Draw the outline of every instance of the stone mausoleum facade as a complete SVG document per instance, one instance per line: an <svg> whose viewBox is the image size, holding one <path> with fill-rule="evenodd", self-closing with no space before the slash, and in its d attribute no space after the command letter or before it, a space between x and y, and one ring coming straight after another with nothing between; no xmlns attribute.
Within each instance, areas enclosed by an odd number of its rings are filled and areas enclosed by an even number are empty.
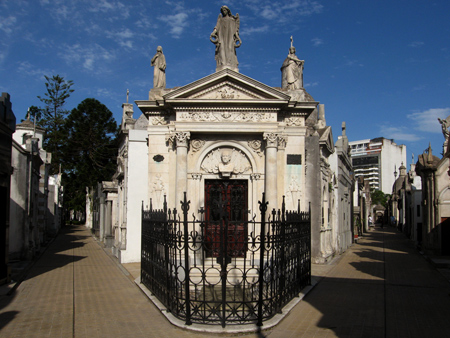
<svg viewBox="0 0 450 338"><path fill-rule="evenodd" d="M234 51L221 51L224 45L216 44L218 39L223 39L220 26L232 20L223 10L221 15L228 20L223 21L220 15L210 39L216 45L216 72L184 86L171 89L165 87L165 59L160 46L151 61L154 68L154 85L147 98L135 102L141 113L138 119L133 119L133 104L124 103L117 171L113 179L117 187L111 200L115 200L104 234L114 237L112 250L122 263L140 261L141 229L141 208L151 205L153 209L161 209L165 200L169 208L179 208L185 192L190 204L189 215L198 214L199 210L215 208L210 192L220 186L225 192L230 186L239 187L241 212L250 219L258 212L263 193L268 204L268 210L279 209L284 199L287 210L311 211L311 253L313 262L324 262L351 244L352 236L346 236L348 243L341 243L336 247L333 238L343 238L332 231L352 232L348 214L344 225L336 226L340 218L338 197L331 187L334 173L327 160L335 150L330 126L326 126L324 108L307 93L303 86L303 60L298 59L291 41L288 57L281 65L281 87L268 86L239 72ZM236 43L235 48L240 47L240 39Z"/></svg>

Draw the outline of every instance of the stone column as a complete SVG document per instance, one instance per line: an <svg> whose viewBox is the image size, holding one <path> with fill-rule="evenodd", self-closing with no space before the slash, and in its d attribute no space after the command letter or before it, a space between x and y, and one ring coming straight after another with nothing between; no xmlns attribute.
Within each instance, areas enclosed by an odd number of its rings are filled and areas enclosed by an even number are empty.
<svg viewBox="0 0 450 338"><path fill-rule="evenodd" d="M99 201L100 199L99 214L99 233L100 241L102 241L103 242L105 238L105 198L103 193L101 190L101 186L99 186L98 189L100 196Z"/></svg>
<svg viewBox="0 0 450 338"><path fill-rule="evenodd" d="M111 247L113 246L112 225L112 201L110 200L106 200L105 224L105 241L106 247Z"/></svg>
<svg viewBox="0 0 450 338"><path fill-rule="evenodd" d="M176 146L176 195L175 206L178 210L180 207L180 201L182 201L184 196L183 195L187 190L187 162L188 142L190 138L190 132L175 132Z"/></svg>
<svg viewBox="0 0 450 338"><path fill-rule="evenodd" d="M277 165L277 169L278 179L277 183L280 188L281 194L277 196L278 200L277 201L277 205L278 209L281 206L282 202L282 195L284 194L285 186L285 180L284 169L286 164L285 151L288 138L286 135L280 135L278 138L278 144ZM297 201L295 201L295 205L297 205Z"/></svg>
<svg viewBox="0 0 450 338"><path fill-rule="evenodd" d="M277 209L277 183L278 179L277 174L277 157L278 135L274 133L264 133L263 137L266 142L265 165L265 197L267 202L269 202L268 207L268 214L270 214L273 208Z"/></svg>
<svg viewBox="0 0 450 338"><path fill-rule="evenodd" d="M311 222L311 250L312 262L317 263L321 261L321 255L320 251L321 245L320 239L321 227L321 210L322 205L321 196L321 177L320 156L319 135L317 131L310 136L305 138L305 154L306 176L307 177L306 184L306 192L305 196L307 204L306 203L306 208L310 206L311 216L310 214Z"/></svg>

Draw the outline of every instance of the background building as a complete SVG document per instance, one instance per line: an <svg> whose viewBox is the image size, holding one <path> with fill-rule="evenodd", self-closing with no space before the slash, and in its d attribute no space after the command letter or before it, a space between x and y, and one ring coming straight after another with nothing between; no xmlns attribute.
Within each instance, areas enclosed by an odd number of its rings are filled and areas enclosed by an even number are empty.
<svg viewBox="0 0 450 338"><path fill-rule="evenodd" d="M362 177L369 182L370 188L380 190L386 194L392 193L392 187L395 180L394 172L403 164L406 165L406 145L398 145L391 139L380 138L369 139L349 142L351 149L352 164L354 169L355 178Z"/></svg>

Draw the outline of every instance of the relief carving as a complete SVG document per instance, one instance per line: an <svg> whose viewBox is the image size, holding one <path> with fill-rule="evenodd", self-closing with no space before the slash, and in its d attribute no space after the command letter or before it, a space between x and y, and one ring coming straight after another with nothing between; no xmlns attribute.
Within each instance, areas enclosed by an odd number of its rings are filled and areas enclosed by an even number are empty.
<svg viewBox="0 0 450 338"><path fill-rule="evenodd" d="M164 194L165 196L166 194L165 187L160 174L157 174L155 179L153 183L153 186L152 193L154 197L154 207L157 209L161 209L163 205Z"/></svg>
<svg viewBox="0 0 450 338"><path fill-rule="evenodd" d="M204 146L205 142L204 140L196 139L193 140L192 139L190 143L192 151L192 152L196 152L202 148Z"/></svg>
<svg viewBox="0 0 450 338"><path fill-rule="evenodd" d="M262 146L262 142L259 140L250 140L252 141L248 141L248 146L261 157L263 156L263 153L261 149Z"/></svg>
<svg viewBox="0 0 450 338"><path fill-rule="evenodd" d="M262 97L233 83L226 81L215 86L208 88L193 95L190 98L194 99L198 98L203 99L261 99Z"/></svg>
<svg viewBox="0 0 450 338"><path fill-rule="evenodd" d="M272 111L268 112L236 112L226 110L228 111L219 111L215 112L211 111L203 112L182 112L178 117L178 121L201 122L265 122L276 122L276 113Z"/></svg>
<svg viewBox="0 0 450 338"><path fill-rule="evenodd" d="M279 136L278 139L278 148L281 149L285 149L286 147L287 142L288 138L287 136Z"/></svg>
<svg viewBox="0 0 450 338"><path fill-rule="evenodd" d="M300 185L298 181L297 182L297 177L296 175L292 175L290 183L288 189L286 196L287 194L287 200L288 204L292 210L296 209L298 205L298 200L299 200L301 196Z"/></svg>
<svg viewBox="0 0 450 338"><path fill-rule="evenodd" d="M304 126L303 120L305 119L298 117L296 117L285 118L285 122L287 126Z"/></svg>
<svg viewBox="0 0 450 338"><path fill-rule="evenodd" d="M168 123L168 122L165 117L161 116L154 116L156 117L151 117L152 125L167 125Z"/></svg>
<svg viewBox="0 0 450 338"><path fill-rule="evenodd" d="M240 150L233 148L222 148L224 149L217 148L209 153L204 159L201 165L201 169L208 173L212 173L219 174L223 177L229 177L234 174L236 175L245 173L251 170L251 165L248 159Z"/></svg>

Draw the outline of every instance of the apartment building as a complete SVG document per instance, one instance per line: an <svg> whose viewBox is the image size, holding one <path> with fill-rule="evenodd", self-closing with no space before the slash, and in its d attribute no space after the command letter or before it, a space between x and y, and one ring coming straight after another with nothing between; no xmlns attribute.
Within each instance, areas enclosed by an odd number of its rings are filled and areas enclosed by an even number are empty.
<svg viewBox="0 0 450 338"><path fill-rule="evenodd" d="M376 190L380 190L387 194L392 193L392 186L396 178L395 174L402 163L406 167L406 145L396 145L393 139L388 139L381 137L377 138L349 142L351 153L352 163L356 179L361 176L369 182L370 187Z"/></svg>

